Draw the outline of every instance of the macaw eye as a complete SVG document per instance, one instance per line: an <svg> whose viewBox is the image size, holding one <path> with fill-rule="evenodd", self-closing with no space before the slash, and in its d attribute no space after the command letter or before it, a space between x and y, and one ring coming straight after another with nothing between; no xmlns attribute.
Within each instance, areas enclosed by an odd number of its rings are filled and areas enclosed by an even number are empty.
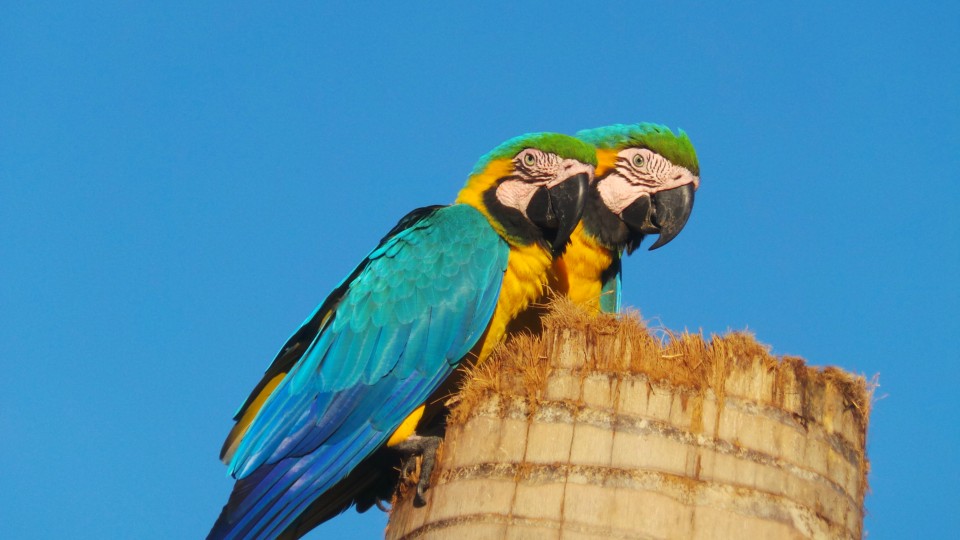
<svg viewBox="0 0 960 540"><path fill-rule="evenodd" d="M532 166L534 165L536 161L535 156L531 153L529 153L523 156L523 163L528 166Z"/></svg>
<svg viewBox="0 0 960 540"><path fill-rule="evenodd" d="M642 155L638 154L637 154L633 156L632 162L633 166L639 168L643 167L644 163L644 159Z"/></svg>

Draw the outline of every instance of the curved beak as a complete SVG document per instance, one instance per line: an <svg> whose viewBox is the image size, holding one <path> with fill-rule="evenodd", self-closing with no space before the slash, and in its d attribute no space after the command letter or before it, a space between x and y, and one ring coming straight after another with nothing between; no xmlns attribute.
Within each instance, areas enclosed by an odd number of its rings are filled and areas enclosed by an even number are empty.
<svg viewBox="0 0 960 540"><path fill-rule="evenodd" d="M650 197L644 196L639 198L621 213L621 219L627 224L630 229L643 234L659 234L658 240L649 248L651 251L667 244L677 236L685 225L693 208L695 188L693 182L682 186L654 194Z"/></svg>
<svg viewBox="0 0 960 540"><path fill-rule="evenodd" d="M542 230L545 238L549 242L553 256L558 257L563 253L572 233L579 222L583 212L590 175L586 173L578 173L550 187L540 187L532 198L527 208L527 214L531 221Z"/></svg>

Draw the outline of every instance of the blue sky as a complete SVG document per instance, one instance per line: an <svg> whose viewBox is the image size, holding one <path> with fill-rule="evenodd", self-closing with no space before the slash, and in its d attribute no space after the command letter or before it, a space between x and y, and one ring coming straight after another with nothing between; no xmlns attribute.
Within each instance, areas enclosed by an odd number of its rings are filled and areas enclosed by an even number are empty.
<svg viewBox="0 0 960 540"><path fill-rule="evenodd" d="M880 378L868 439L872 470L866 529L870 538L944 537L960 528L960 481L954 387L960 376L959 220L960 120L960 7L948 2L682 3L503 3L481 7L419 6L361 3L329 8L306 3L282 9L244 3L10 2L0 20L0 340L3 375L0 379L0 528L5 538L198 538L211 526L231 487L217 454L233 413L287 336L402 214L421 205L451 202L477 157L508 137L531 131L571 131L618 122L655 121L687 130L698 150L703 177L694 213L684 232L664 250L639 252L626 262L624 302L668 327L713 333L748 328L776 351ZM387 521L382 514L348 512L313 533L376 538Z"/></svg>

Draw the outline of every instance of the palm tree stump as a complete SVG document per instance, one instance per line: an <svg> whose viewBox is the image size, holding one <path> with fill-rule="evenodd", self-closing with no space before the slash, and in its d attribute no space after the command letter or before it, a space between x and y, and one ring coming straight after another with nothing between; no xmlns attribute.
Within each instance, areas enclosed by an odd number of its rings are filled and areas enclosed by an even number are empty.
<svg viewBox="0 0 960 540"><path fill-rule="evenodd" d="M705 342L700 335L682 334L660 343L634 316L588 316L569 304L561 304L546 318L542 335L516 337L485 364L474 369L452 406L444 443L423 508L412 506L412 489L402 486L395 498L386 536L390 540L437 539L594 539L861 538L868 463L865 454L865 438L871 394L867 381L833 368L815 369L797 358L775 358L748 334L735 333Z"/></svg>

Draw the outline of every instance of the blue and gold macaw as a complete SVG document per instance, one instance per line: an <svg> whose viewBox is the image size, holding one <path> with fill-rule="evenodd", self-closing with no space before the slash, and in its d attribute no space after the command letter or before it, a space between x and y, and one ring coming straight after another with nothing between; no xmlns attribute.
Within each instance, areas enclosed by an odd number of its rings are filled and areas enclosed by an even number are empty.
<svg viewBox="0 0 960 540"><path fill-rule="evenodd" d="M550 283L552 288L585 308L612 313L619 312L621 300L621 259L624 251L629 255L639 246L645 235L658 233L659 237L649 250L654 250L673 240L685 225L693 208L694 194L699 185L699 165L695 150L688 136L681 129L676 135L666 126L650 123L615 125L580 131L575 136L597 147L598 162L594 181L589 187L583 218L571 237L571 242L563 256L554 263Z"/></svg>
<svg viewBox="0 0 960 540"><path fill-rule="evenodd" d="M481 363L503 338L509 322L544 290L552 260L562 252L583 211L583 202L596 162L594 146L561 134L539 133L513 138L480 159L453 205L424 207L409 213L337 287L288 340L236 416L236 424L225 441L221 456L238 482L208 538L251 538L296 537L363 498L365 489L377 475L377 457L384 448L426 452L425 438L414 432L425 416L425 404L467 357ZM421 497L425 482L417 488Z"/></svg>

